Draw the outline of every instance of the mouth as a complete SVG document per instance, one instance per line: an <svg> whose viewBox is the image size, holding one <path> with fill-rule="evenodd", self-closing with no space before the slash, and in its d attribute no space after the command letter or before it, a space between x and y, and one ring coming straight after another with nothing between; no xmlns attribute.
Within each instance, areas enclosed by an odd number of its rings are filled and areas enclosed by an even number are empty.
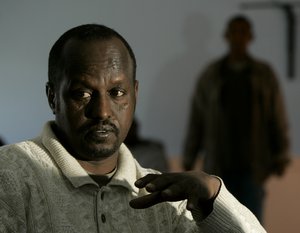
<svg viewBox="0 0 300 233"><path fill-rule="evenodd" d="M87 138L94 141L98 142L102 142L107 140L111 137L116 135L117 133L114 127L108 126L99 126L97 127L91 128L87 133Z"/></svg>
<svg viewBox="0 0 300 233"><path fill-rule="evenodd" d="M96 134L102 137L108 137L111 132L112 134L112 131L110 131L101 129L99 130L94 131L94 134Z"/></svg>

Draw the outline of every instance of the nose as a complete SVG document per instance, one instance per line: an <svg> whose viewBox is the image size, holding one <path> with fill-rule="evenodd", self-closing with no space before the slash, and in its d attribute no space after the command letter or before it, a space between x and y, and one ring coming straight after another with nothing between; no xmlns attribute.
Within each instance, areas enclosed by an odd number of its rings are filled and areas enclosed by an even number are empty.
<svg viewBox="0 0 300 233"><path fill-rule="evenodd" d="M92 97L87 107L87 109L86 114L88 118L103 120L105 120L111 117L112 112L110 99L108 98L110 97L104 94L102 95L97 95Z"/></svg>

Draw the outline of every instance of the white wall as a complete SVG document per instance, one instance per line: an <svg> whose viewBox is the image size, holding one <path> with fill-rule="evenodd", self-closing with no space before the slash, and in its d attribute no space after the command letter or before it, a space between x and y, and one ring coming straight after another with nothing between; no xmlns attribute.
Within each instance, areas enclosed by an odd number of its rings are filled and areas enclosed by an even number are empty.
<svg viewBox="0 0 300 233"><path fill-rule="evenodd" d="M0 133L7 142L11 143L35 136L39 133L44 122L53 118L47 104L44 88L47 77L47 61L49 49L57 38L65 31L71 27L86 23L101 23L116 29L126 38L132 46L136 54L138 62L137 78L140 82L140 90L137 111L137 115L142 123L142 135L160 139L165 142L169 156L180 155L187 120L190 96L198 73L210 60L222 54L226 47L221 37L226 20L235 13L241 12L247 14L252 20L255 26L256 39L251 49L255 55L270 62L278 74L285 96L291 128L292 148L294 153L300 154L300 111L298 102L300 98L300 69L294 81L289 81L286 76L285 31L284 17L282 12L276 9L268 10L255 10L242 11L239 7L239 3L247 1L229 0L150 0L102 0L53 0L49 1L33 0L22 1L8 0L0 0L0 110ZM299 68L300 58L296 64Z"/></svg>

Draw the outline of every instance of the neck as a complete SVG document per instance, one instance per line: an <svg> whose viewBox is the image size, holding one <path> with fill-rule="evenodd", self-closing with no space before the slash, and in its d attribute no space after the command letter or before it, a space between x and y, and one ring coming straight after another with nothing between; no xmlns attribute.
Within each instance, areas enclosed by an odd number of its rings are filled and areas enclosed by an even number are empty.
<svg viewBox="0 0 300 233"><path fill-rule="evenodd" d="M89 173L96 175L104 175L109 173L114 170L117 164L118 156L116 155L114 155L104 160L96 161L88 161L78 160L79 164Z"/></svg>
<svg viewBox="0 0 300 233"><path fill-rule="evenodd" d="M242 62L248 59L249 57L250 56L246 53L230 53L228 57L230 62L234 63L237 62Z"/></svg>

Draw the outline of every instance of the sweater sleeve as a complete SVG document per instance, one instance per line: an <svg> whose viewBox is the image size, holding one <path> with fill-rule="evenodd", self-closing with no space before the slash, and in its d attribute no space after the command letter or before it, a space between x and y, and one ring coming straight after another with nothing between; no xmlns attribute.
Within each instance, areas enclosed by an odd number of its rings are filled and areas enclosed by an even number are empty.
<svg viewBox="0 0 300 233"><path fill-rule="evenodd" d="M192 212L193 217L200 229L199 233L200 232L210 233L219 232L245 233L255 232L256 233L265 233L266 231L259 222L252 212L235 199L233 195L227 191L227 190L223 182L218 195L214 202L213 210L209 216L203 220L199 219L196 212Z"/></svg>
<svg viewBox="0 0 300 233"><path fill-rule="evenodd" d="M219 232L242 233L267 233L263 227L257 219L252 212L243 205L227 190L224 184L221 179L222 183L218 194L213 204L213 209L211 213L206 217L203 216L203 213L200 208L190 211L189 212L186 208L187 201L185 200L178 203L180 204L176 204L176 212L174 212L173 221L174 227L172 232L185 233L214 233Z"/></svg>

